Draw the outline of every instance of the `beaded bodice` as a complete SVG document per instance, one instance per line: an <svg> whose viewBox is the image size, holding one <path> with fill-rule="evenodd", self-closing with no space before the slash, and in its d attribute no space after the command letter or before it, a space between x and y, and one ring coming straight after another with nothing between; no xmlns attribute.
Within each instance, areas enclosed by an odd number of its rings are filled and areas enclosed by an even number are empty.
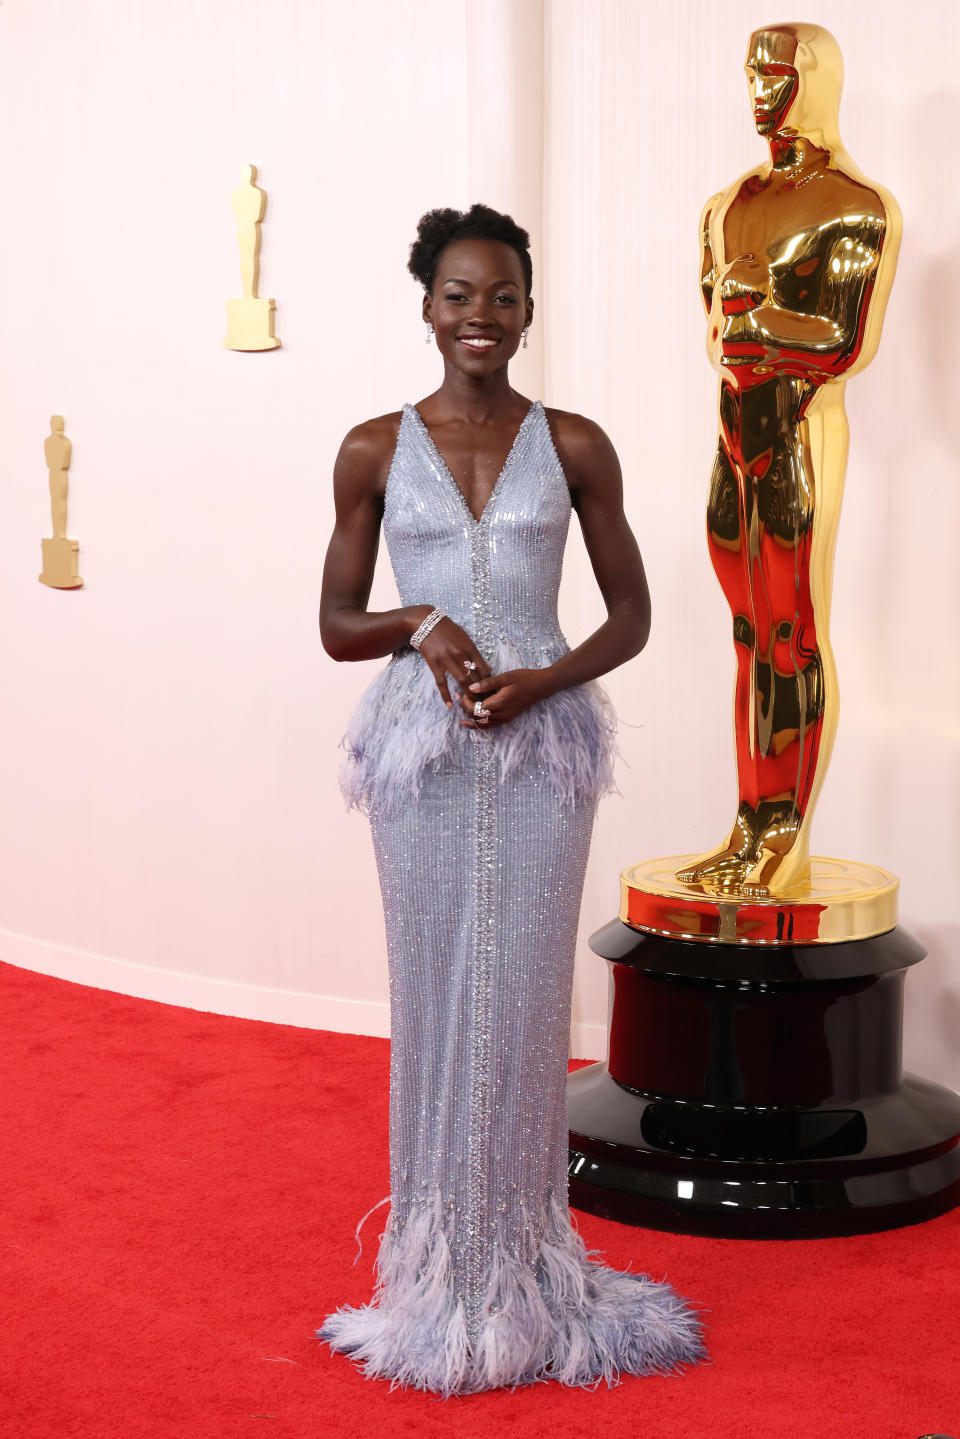
<svg viewBox="0 0 960 1439"><path fill-rule="evenodd" d="M542 403L534 402L529 408L482 515L476 520L415 407L405 405L385 492L383 529L402 604L440 607L470 635L496 675L521 667L541 668L553 663L569 650L558 623L557 600L572 503ZM480 731L462 726L460 711L445 708L427 663L417 651L404 644L369 688L352 718L345 740L348 756L341 779L349 803L386 808L416 795L424 769L458 761L465 743L487 743L495 753L501 779L529 762L538 763L564 801L595 800L611 785L614 721L608 702L596 684L567 688L537 703L505 725Z"/></svg>
<svg viewBox="0 0 960 1439"><path fill-rule="evenodd" d="M565 648L557 617L557 598L571 509L569 492L542 403L534 402L529 408L480 519L476 520L415 407L406 404L386 489L383 528L402 605L427 604L439 606L473 637L476 645L492 663L496 644L510 638L529 664L543 664L556 657L558 645Z"/></svg>

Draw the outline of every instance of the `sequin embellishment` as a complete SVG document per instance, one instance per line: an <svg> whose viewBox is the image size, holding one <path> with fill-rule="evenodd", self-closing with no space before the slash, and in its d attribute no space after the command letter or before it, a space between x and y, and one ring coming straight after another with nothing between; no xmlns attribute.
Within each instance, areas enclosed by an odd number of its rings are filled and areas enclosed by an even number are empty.
<svg viewBox="0 0 960 1439"><path fill-rule="evenodd" d="M572 978L579 908L596 799L609 782L613 727L601 694L591 686L562 691L505 725L471 729L444 707L423 657L404 646L369 688L348 735L347 795L369 810L385 915L391 996L390 1217L381 1240L373 1300L329 1315L319 1334L334 1348L357 1359L365 1373L446 1395L553 1378L565 1384L615 1383L620 1374L668 1371L701 1355L699 1320L667 1285L591 1262L570 1218L566 1197L567 1129L565 1092ZM549 664L567 651L555 607L572 504L544 410L538 403L530 408L481 517L476 520L415 409L405 407L384 503L384 531L403 604L439 606L470 635L495 672Z"/></svg>

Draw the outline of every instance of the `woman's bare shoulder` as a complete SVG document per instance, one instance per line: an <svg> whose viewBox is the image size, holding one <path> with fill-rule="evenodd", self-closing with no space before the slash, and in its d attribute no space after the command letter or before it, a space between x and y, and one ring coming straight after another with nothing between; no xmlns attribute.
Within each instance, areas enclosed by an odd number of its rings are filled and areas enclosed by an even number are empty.
<svg viewBox="0 0 960 1439"><path fill-rule="evenodd" d="M336 463L337 471L348 472L359 480L377 481L384 482L392 460L403 415L403 411L396 411L365 420L352 427L345 436L340 447Z"/></svg>
<svg viewBox="0 0 960 1439"><path fill-rule="evenodd" d="M572 482L572 476L588 471L600 461L607 460L614 454L611 442L603 429L594 421L576 412L544 407L558 454Z"/></svg>
<svg viewBox="0 0 960 1439"><path fill-rule="evenodd" d="M395 446L403 414L402 410L388 413L365 420L352 427L344 437L341 447L341 453L346 452L358 456L382 452Z"/></svg>

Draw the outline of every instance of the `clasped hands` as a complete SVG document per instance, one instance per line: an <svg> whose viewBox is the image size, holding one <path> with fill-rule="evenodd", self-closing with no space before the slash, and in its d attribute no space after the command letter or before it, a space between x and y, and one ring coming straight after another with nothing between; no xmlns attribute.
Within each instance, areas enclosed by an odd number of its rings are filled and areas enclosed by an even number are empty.
<svg viewBox="0 0 960 1439"><path fill-rule="evenodd" d="M549 668L521 668L495 675L467 633L446 615L420 644L420 654L432 672L443 702L451 710L458 705L463 712L460 725L471 728L487 728L506 723L553 692ZM451 693L448 676L453 676L457 686L456 694Z"/></svg>

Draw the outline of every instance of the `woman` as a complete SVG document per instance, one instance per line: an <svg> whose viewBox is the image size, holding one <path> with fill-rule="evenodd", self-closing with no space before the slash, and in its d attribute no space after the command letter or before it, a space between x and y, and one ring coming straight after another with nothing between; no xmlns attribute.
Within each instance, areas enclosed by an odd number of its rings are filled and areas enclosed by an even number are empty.
<svg viewBox="0 0 960 1439"><path fill-rule="evenodd" d="M424 401L357 426L344 441L335 466L336 525L326 560L321 615L322 642L334 659L359 660L393 653L351 722L344 785L349 800L369 810L386 917L391 995L390 1216L379 1254L377 1291L370 1305L337 1310L318 1333L333 1347L361 1361L365 1372L447 1395L550 1378L577 1385L675 1367L700 1355L699 1323L667 1286L592 1263L570 1221L566 1197L567 1130L565 1096L573 959L582 886L596 802L611 780L613 725L606 700L589 682L640 652L648 636L649 600L640 554L623 514L618 459L602 430L582 417L533 404L511 389L506 368L533 319L529 236L508 217L476 204L466 213L436 210L422 217L408 266L424 288L422 315L445 363L441 387ZM571 652L557 624L557 590L571 507L577 511L609 617ZM382 520L402 605L385 613L366 611Z"/></svg>

